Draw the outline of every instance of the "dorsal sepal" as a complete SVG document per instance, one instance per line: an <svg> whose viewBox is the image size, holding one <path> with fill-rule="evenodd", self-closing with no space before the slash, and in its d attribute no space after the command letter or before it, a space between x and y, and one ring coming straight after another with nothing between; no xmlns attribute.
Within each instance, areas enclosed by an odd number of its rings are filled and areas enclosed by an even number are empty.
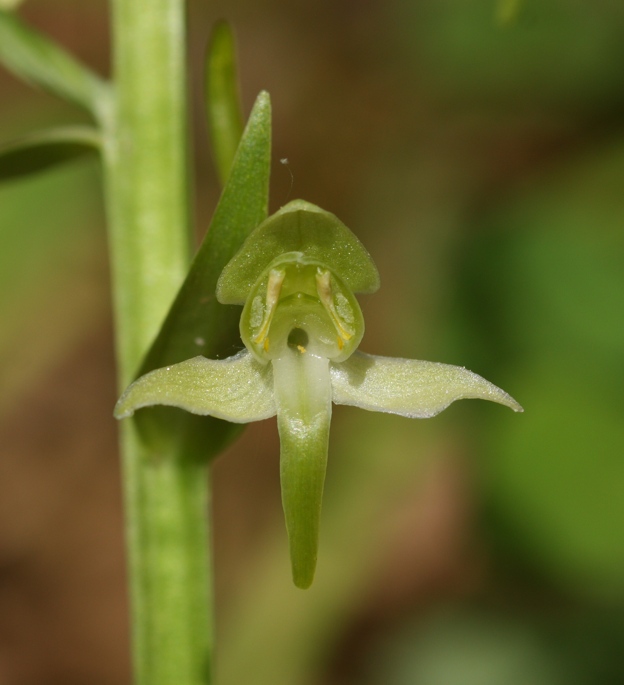
<svg viewBox="0 0 624 685"><path fill-rule="evenodd" d="M335 215L303 200L294 200L287 204L252 231L238 252L223 270L217 285L217 299L224 304L242 304L246 302L252 288L269 264L284 253L299 252L307 258L324 263L332 273L342 279L352 292L371 293L379 288L379 277L377 269L371 257L359 240Z"/></svg>

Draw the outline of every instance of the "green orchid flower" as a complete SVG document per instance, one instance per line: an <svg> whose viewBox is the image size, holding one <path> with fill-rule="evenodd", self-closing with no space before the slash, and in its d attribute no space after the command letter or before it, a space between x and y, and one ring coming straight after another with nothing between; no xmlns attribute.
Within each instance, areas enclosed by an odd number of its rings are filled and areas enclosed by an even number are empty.
<svg viewBox="0 0 624 685"><path fill-rule="evenodd" d="M373 260L354 234L335 216L307 202L297 200L289 203L257 227L223 270L216 289L220 303L244 305L240 321L240 334L246 349L229 358L216 361L199 356L146 374L130 385L116 405L116 418L130 417L137 409L155 404L168 405L238 423L256 422L277 415L281 447L280 465L282 494L294 582L300 589L311 586L316 565L322 495L326 469L332 403L352 405L371 411L388 412L412 418L431 418L460 398L488 399L522 412L522 407L504 391L467 369L442 363L367 355L357 350L364 332L364 318L354 293L372 293L379 287L379 276Z"/></svg>

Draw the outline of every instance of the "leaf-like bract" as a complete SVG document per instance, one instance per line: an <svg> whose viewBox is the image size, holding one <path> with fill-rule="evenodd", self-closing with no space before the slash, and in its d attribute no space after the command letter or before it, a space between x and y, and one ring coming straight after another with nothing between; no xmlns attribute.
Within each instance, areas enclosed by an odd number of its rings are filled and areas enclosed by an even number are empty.
<svg viewBox="0 0 624 685"><path fill-rule="evenodd" d="M200 354L210 358L229 357L241 347L238 325L240 313L237 309L221 305L215 297L217 279L224 266L236 252L246 237L267 216L270 166L271 128L271 110L269 94L262 92L256 100L232 166L231 172L216 209L208 232L194 259L189 272L163 324L136 377L155 369L177 363ZM217 453L229 442L240 428L214 418L200 418L189 415L179 420L187 421L187 426L176 429L187 433L191 445L197 445L204 455ZM154 444L162 438L168 439L167 417L174 416L168 408L154 407L137 413L136 419L143 436Z"/></svg>

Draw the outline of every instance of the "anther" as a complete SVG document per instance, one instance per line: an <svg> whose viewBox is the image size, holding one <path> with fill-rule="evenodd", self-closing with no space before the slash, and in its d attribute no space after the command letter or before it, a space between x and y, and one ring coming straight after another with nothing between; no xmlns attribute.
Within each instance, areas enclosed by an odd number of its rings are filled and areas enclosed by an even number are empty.
<svg viewBox="0 0 624 685"><path fill-rule="evenodd" d="M331 281L331 275L329 270L323 270L318 268L316 276L317 290L318 296L329 315L339 335L339 346L341 350L343 345L340 341L347 341L354 335L345 329L342 321L336 310L332 294Z"/></svg>
<svg viewBox="0 0 624 685"><path fill-rule="evenodd" d="M264 349L268 352L268 332L278 303L282 285L285 277L285 271L276 269L272 269L270 272L267 286L266 303L264 318L259 331L253 341L257 344L264 343Z"/></svg>

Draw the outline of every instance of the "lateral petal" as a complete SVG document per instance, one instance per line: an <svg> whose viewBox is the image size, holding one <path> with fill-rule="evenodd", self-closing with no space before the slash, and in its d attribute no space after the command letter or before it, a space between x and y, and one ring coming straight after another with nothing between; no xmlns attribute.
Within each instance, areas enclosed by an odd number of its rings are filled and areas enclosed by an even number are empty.
<svg viewBox="0 0 624 685"><path fill-rule="evenodd" d="M213 360L198 356L180 363L154 370L140 377L126 389L115 408L115 416L119 419L131 416L137 409L157 404L178 407L198 415L208 415L236 423L244 423L265 419L275 415L276 408L273 396L273 382L271 364L263 365L257 362L246 349L224 360Z"/></svg>
<svg viewBox="0 0 624 685"><path fill-rule="evenodd" d="M523 411L522 407L507 393L480 376L462 367L435 362L370 355L357 351L344 362L330 364L334 403L352 405L368 410L391 413L413 418L427 418L435 416L456 400L469 398L490 400L506 406L518 412Z"/></svg>

